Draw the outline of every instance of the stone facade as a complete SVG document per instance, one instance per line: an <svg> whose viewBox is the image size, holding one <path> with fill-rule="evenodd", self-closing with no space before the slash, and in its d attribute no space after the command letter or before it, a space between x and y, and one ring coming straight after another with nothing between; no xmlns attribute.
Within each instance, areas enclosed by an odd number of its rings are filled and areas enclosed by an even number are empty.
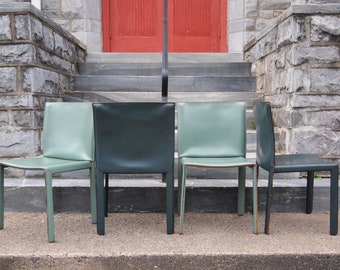
<svg viewBox="0 0 340 270"><path fill-rule="evenodd" d="M88 52L102 52L102 35L101 12L101 0L41 0L41 9L46 15L57 23L84 43L87 44L87 48Z"/></svg>
<svg viewBox="0 0 340 270"><path fill-rule="evenodd" d="M45 17L42 13L28 3L0 3L0 127L0 157L13 157L30 154L36 155L40 153L40 144L44 104L48 101L61 101L65 89L69 88L69 78L76 73L76 61L84 61L86 46L62 29L59 25Z"/></svg>
<svg viewBox="0 0 340 270"><path fill-rule="evenodd" d="M257 92L264 93L266 100L272 103L274 121L282 143L277 150L287 153L315 153L332 160L340 160L340 32L339 28L340 22L340 4L316 5L293 5L273 22L271 28L265 31L246 47L246 55L248 60L253 62L253 71L257 78Z"/></svg>

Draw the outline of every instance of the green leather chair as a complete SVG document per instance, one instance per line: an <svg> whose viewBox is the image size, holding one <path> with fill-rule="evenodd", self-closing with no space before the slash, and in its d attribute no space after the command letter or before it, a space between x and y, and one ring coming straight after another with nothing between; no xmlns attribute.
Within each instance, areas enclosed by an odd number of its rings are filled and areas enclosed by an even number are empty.
<svg viewBox="0 0 340 270"><path fill-rule="evenodd" d="M238 181L238 214L243 215L245 211L245 189L246 167L252 168L253 184L253 214L254 218L253 229L254 233L257 233L257 211L258 207L257 190L256 162L246 158L246 132L245 115L246 107L244 102L203 102L201 103L178 103L178 151L179 155L178 166L178 178L180 225L180 233L183 234L183 227L185 207L186 179L187 167L191 166L198 167L225 168L238 167L239 172Z"/></svg>
<svg viewBox="0 0 340 270"><path fill-rule="evenodd" d="M322 159L314 154L297 154L275 155L275 140L272 116L270 104L266 102L259 102L254 104L254 111L257 134L257 160L258 168L260 167L267 171L268 171L268 184L266 210L265 227L265 233L269 235L270 227L270 216L272 197L273 181L274 173L301 172L307 172L306 214L312 213L313 203L314 171L330 171L331 178L330 197L330 234L335 236L338 232L338 176L339 170L337 162L329 162Z"/></svg>
<svg viewBox="0 0 340 270"><path fill-rule="evenodd" d="M103 103L93 104L95 139L95 158L96 170L98 215L97 220L97 232L100 236L105 234L105 217L108 211L108 193L109 183L108 178L109 174L139 174L160 173L166 181L167 234L173 234L174 230L174 207L173 203L174 191L174 111L175 104L171 103L135 103L128 102L124 103Z"/></svg>
<svg viewBox="0 0 340 270"><path fill-rule="evenodd" d="M93 162L94 150L93 119L92 108L92 104L88 103L67 103L57 102L55 103L46 103L44 117L42 140L42 149L43 153L41 156L21 158L4 160L0 160L0 229L3 229L4 223L4 167L10 167L27 170L43 170L45 174L45 179L47 202L48 232L48 238L49 242L55 242L54 223L54 212L52 182L52 174L85 169L90 169L91 205L92 223L96 223L95 175Z"/></svg>

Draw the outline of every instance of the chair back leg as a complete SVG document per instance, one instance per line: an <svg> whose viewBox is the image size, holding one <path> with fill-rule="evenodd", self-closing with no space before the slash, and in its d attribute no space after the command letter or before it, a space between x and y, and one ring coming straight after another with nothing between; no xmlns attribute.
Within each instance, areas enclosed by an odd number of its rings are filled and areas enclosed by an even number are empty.
<svg viewBox="0 0 340 270"><path fill-rule="evenodd" d="M253 203L252 201L253 209L253 232L256 234L258 234L258 168L256 165L251 167L252 171L253 188L252 189L253 195L252 193Z"/></svg>
<svg viewBox="0 0 340 270"><path fill-rule="evenodd" d="M0 229L3 229L4 225L4 166L1 166L0 164Z"/></svg>
<svg viewBox="0 0 340 270"><path fill-rule="evenodd" d="M313 210L313 198L314 180L314 171L308 171L307 174L307 181L306 198L306 212L307 214L311 214Z"/></svg>
<svg viewBox="0 0 340 270"><path fill-rule="evenodd" d="M105 234L105 203L104 184L104 174L100 171L97 168L96 173L96 179L97 209L97 232L100 236Z"/></svg>
<svg viewBox="0 0 340 270"><path fill-rule="evenodd" d="M339 168L338 166L334 166L331 170L331 181L330 185L331 190L330 199L330 234L333 235L337 235L338 233L338 209L339 211L338 202L338 196L339 184L338 180L339 176Z"/></svg>

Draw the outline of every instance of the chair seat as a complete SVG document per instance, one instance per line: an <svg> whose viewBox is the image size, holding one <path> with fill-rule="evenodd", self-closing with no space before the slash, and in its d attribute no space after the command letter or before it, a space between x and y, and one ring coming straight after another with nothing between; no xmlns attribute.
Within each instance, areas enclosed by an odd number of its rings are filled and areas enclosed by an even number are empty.
<svg viewBox="0 0 340 270"><path fill-rule="evenodd" d="M316 171L329 170L337 166L337 163L324 160L314 154L291 154L287 155L275 155L275 166L274 171L278 173L281 172L291 172L312 171Z"/></svg>
<svg viewBox="0 0 340 270"><path fill-rule="evenodd" d="M184 165L189 166L210 167L216 167L225 168L229 167L248 166L255 166L257 162L241 157L220 157L216 158L204 157L182 157L181 160Z"/></svg>
<svg viewBox="0 0 340 270"><path fill-rule="evenodd" d="M53 158L41 156L36 157L22 158L6 160L1 160L0 164L4 166L8 166L16 168L31 170L48 170L52 173L65 172L69 170L71 171L74 170L89 168L91 167L91 161L84 161L70 160Z"/></svg>

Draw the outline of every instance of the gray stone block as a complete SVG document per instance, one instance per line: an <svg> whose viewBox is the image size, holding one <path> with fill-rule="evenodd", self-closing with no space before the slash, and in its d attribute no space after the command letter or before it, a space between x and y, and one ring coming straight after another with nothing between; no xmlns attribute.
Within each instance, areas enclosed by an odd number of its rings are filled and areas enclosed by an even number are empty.
<svg viewBox="0 0 340 270"><path fill-rule="evenodd" d="M1 156L18 156L18 155L34 153L39 151L40 145L40 138L38 130L0 130L0 150Z"/></svg>
<svg viewBox="0 0 340 270"><path fill-rule="evenodd" d="M288 57L288 61L293 65L299 65L307 63L315 64L324 63L334 63L340 60L340 50L338 47L334 46L313 47L303 46L297 45L299 46L293 46L290 52Z"/></svg>
<svg viewBox="0 0 340 270"><path fill-rule="evenodd" d="M10 17L7 15L3 15L5 16L0 16L0 41L6 41L11 40L12 36L11 34Z"/></svg>
<svg viewBox="0 0 340 270"><path fill-rule="evenodd" d="M0 111L0 127L3 127L8 126L10 122L8 121L10 120L9 117L9 111Z"/></svg>
<svg viewBox="0 0 340 270"><path fill-rule="evenodd" d="M0 104L1 108L21 107L32 107L36 105L37 103L36 98L30 95L22 95L18 96L0 96Z"/></svg>
<svg viewBox="0 0 340 270"><path fill-rule="evenodd" d="M340 96L334 95L335 96L329 95L296 95L292 97L291 104L294 108L305 108L312 107L319 108L322 103L322 105L323 109L324 108L330 107L329 108L335 107L339 107L340 101Z"/></svg>
<svg viewBox="0 0 340 270"><path fill-rule="evenodd" d="M42 31L43 33L43 46L48 49L50 50L54 50L55 46L54 33L52 29L48 27L43 25Z"/></svg>
<svg viewBox="0 0 340 270"><path fill-rule="evenodd" d="M293 139L292 137L293 145L293 151L299 153L313 153L324 156L340 156L340 132L336 131L320 130L317 133L313 130L296 130L292 132Z"/></svg>
<svg viewBox="0 0 340 270"><path fill-rule="evenodd" d="M333 130L340 130L340 110L338 107L338 110L334 110L316 111L312 111L308 113L308 117L310 120L310 124L315 127L327 127Z"/></svg>
<svg viewBox="0 0 340 270"><path fill-rule="evenodd" d="M11 45L5 44L7 45L0 45L0 63L3 64L32 64L36 63L36 50L34 45L30 44L23 44Z"/></svg>
<svg viewBox="0 0 340 270"><path fill-rule="evenodd" d="M57 94L59 93L58 84L58 80L59 78L57 73L39 68L28 68L23 70L23 90L27 92L31 92L49 94Z"/></svg>
<svg viewBox="0 0 340 270"><path fill-rule="evenodd" d="M41 42L43 38L42 29L42 23L38 20L34 18L29 15L19 15L15 17L16 38L19 40L30 40L34 42L40 43Z"/></svg>
<svg viewBox="0 0 340 270"><path fill-rule="evenodd" d="M340 21L340 17L332 16L314 16L311 20L311 40L314 41L340 41L340 27L339 29Z"/></svg>
<svg viewBox="0 0 340 270"><path fill-rule="evenodd" d="M306 38L306 34L305 19L302 17L291 17L278 26L278 47L280 47L293 43L304 40Z"/></svg>
<svg viewBox="0 0 340 270"><path fill-rule="evenodd" d="M282 0L278 1L268 0L262 0L257 2L259 2L259 8L262 9L276 9L283 10L287 9L290 5L291 4L291 0Z"/></svg>
<svg viewBox="0 0 340 270"><path fill-rule="evenodd" d="M39 49L38 50L38 56L41 63L49 67L55 68L55 69L64 71L69 73L73 73L75 72L71 62L65 60L45 50Z"/></svg>
<svg viewBox="0 0 340 270"><path fill-rule="evenodd" d="M42 124L43 112L39 111L27 110L14 110L13 112L12 110L13 118L13 123L15 126L22 127L34 127L32 128L42 127Z"/></svg>
<svg viewBox="0 0 340 270"><path fill-rule="evenodd" d="M340 68L321 68L317 69L312 69L311 72L311 86L310 88L311 92L324 93L339 93L340 89Z"/></svg>
<svg viewBox="0 0 340 270"><path fill-rule="evenodd" d="M3 67L1 68L0 69L0 92L15 92L17 87L17 69L14 67Z"/></svg>

